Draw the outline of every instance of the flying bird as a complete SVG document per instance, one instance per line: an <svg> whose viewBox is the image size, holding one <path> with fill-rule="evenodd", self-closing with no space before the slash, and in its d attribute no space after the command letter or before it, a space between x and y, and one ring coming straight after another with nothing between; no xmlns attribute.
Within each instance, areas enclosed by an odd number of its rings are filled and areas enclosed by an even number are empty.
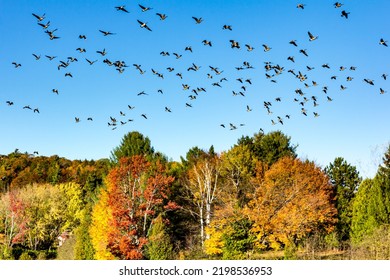
<svg viewBox="0 0 390 280"><path fill-rule="evenodd" d="M232 31L232 26L230 25L225 25L221 28L224 30L228 30Z"/></svg>
<svg viewBox="0 0 390 280"><path fill-rule="evenodd" d="M382 38L381 37L379 44L384 46L388 47L387 42L388 41L386 41Z"/></svg>
<svg viewBox="0 0 390 280"><path fill-rule="evenodd" d="M150 31L152 31L147 25L147 23L145 23L139 20L137 20L140 25L141 28L144 28Z"/></svg>
<svg viewBox="0 0 390 280"><path fill-rule="evenodd" d="M122 11L123 12L130 13L125 9L125 5L121 5L123 6L118 6L114 8L118 11Z"/></svg>
<svg viewBox="0 0 390 280"><path fill-rule="evenodd" d="M341 13L341 17L346 17L344 18L348 19L348 17L350 13L351 12L346 12L344 9Z"/></svg>
<svg viewBox="0 0 390 280"><path fill-rule="evenodd" d="M200 24L203 20L200 16L200 18L195 17L191 17L195 20L196 24Z"/></svg>
<svg viewBox="0 0 390 280"><path fill-rule="evenodd" d="M99 30L104 36L113 35L114 35L116 34L109 31Z"/></svg>
<svg viewBox="0 0 390 280"><path fill-rule="evenodd" d="M309 41L313 41L319 38L317 37L319 36L315 36L309 31L308 31Z"/></svg>
<svg viewBox="0 0 390 280"><path fill-rule="evenodd" d="M40 16L36 14L32 13L32 14L36 19L37 17L37 19L39 22L45 19L45 14L44 14L41 16Z"/></svg>
<svg viewBox="0 0 390 280"><path fill-rule="evenodd" d="M152 9L153 8L143 6L139 4L140 9L141 7L142 12L145 12Z"/></svg>
<svg viewBox="0 0 390 280"><path fill-rule="evenodd" d="M156 14L158 17L159 15L160 20L165 20L167 17L165 14L157 13Z"/></svg>
<svg viewBox="0 0 390 280"><path fill-rule="evenodd" d="M303 10L306 5L304 4L297 4L297 8L300 9L302 9Z"/></svg>

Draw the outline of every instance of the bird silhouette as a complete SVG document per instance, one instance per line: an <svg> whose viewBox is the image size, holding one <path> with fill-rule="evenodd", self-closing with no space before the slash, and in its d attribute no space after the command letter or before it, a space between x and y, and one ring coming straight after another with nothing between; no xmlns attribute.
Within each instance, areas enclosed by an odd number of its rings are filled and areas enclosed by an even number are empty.
<svg viewBox="0 0 390 280"><path fill-rule="evenodd" d="M118 11L121 11L127 13L128 13L130 12L126 10L125 5L121 5L123 6L118 6L114 8Z"/></svg>
<svg viewBox="0 0 390 280"><path fill-rule="evenodd" d="M386 41L382 38L381 37L379 44L384 46L387 47L388 47L387 42L388 41Z"/></svg>
<svg viewBox="0 0 390 280"><path fill-rule="evenodd" d="M147 25L147 23L145 23L139 20L137 20L140 25L141 28L144 28L150 31L152 31Z"/></svg>
<svg viewBox="0 0 390 280"><path fill-rule="evenodd" d="M39 22L44 20L45 18L45 14L44 14L41 16L40 16L36 14L32 13L32 14L36 19L37 17L37 19Z"/></svg>
<svg viewBox="0 0 390 280"><path fill-rule="evenodd" d="M165 20L167 17L165 14L157 13L156 14L158 17L159 15L160 20Z"/></svg>
<svg viewBox="0 0 390 280"><path fill-rule="evenodd" d="M195 20L196 24L200 24L203 20L200 16L200 18L195 17L191 17Z"/></svg>
<svg viewBox="0 0 390 280"><path fill-rule="evenodd" d="M109 31L99 30L99 32L100 32L105 36L111 35L115 35L116 34Z"/></svg>
<svg viewBox="0 0 390 280"><path fill-rule="evenodd" d="M150 10L154 8L148 7L146 7L139 4L140 9L141 7L142 12L145 12Z"/></svg>
<svg viewBox="0 0 390 280"><path fill-rule="evenodd" d="M350 13L351 12L346 12L344 9L341 13L341 17L346 17L344 18L348 19L348 17Z"/></svg>

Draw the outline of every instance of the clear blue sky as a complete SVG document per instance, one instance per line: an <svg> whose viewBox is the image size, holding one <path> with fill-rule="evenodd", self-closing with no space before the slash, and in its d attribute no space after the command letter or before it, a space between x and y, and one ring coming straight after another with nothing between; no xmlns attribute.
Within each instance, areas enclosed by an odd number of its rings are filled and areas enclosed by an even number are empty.
<svg viewBox="0 0 390 280"><path fill-rule="evenodd" d="M385 0L363 1L344 0L342 8L333 8L334 1L305 0L300 2L280 0L270 1L250 0L212 1L188 0L172 1L52 1L2 0L0 6L2 13L0 20L0 127L1 131L0 154L7 154L17 149L49 156L55 154L72 159L96 159L109 157L110 152L127 132L137 130L150 138L154 147L176 161L192 147L208 148L212 144L218 152L229 149L243 135L251 136L262 128L265 132L280 130L291 137L294 144L299 144L298 155L325 166L339 156L356 165L363 176L372 176L385 147L390 142L390 81L382 79L381 74L390 74L390 48L378 44L381 38L390 42L389 19L390 2ZM265 67L264 61L284 67L283 73L267 80ZM59 29L53 33L60 39L51 40L32 13L45 16L44 23L51 22L47 30ZM106 58L113 62L117 60L124 61L128 66L122 74L102 62ZM68 57L75 57L79 60L57 71L60 61L66 62ZM191 90L201 86L208 92L198 92L196 100L190 100ZM290 71L307 75L307 80L301 83ZM248 62L255 68L237 71L244 61ZM246 86L245 96L234 96L232 91L240 92L242 84ZM241 49L231 49L229 40L239 41ZM117 129L111 131L110 116L118 120ZM300 103L305 96L309 100L303 104L308 116L302 115ZM237 78L251 79L252 85L238 83ZM137 21L147 22L152 31L141 28ZM193 63L202 67L197 71L186 71ZM264 101L272 102L270 115L263 105ZM124 5L129 13L118 11L113 7ZM111 36L103 36L98 29L116 33ZM139 64L146 73L142 75L132 64ZM138 4L154 8L143 13ZM167 14L167 20L161 21L156 13ZM105 48L108 54L104 57L95 52ZM308 31L317 36L317 40L309 41ZM218 75L208 67L217 67L223 73ZM203 17L203 23L196 24L193 17ZM212 47L202 45L204 39L212 41ZM152 68L163 75L164 79L152 74ZM304 97L294 93L297 88L303 89ZM341 17L342 9L349 13L349 19ZM233 31L221 29L224 24L232 26ZM272 47L270 51L264 53L262 44ZM244 44L250 44L255 50L248 52ZM220 87L211 85L224 77ZM39 114L23 107L39 108ZM374 86L368 84L362 79L373 79ZM304 10L296 8L299 2L305 4ZM50 62L44 55L58 56ZM307 49L308 57L300 53L300 49ZM296 40L298 48L288 43L292 40ZM80 34L87 35L87 40L77 38ZM134 119L123 126L118 122ZM182 84L189 84L190 90L184 90ZM317 99L318 106L314 107L312 96ZM193 52L185 51L186 46L192 46ZM159 55L161 51L169 52L170 56ZM38 61L33 57L33 53L42 56ZM229 122L238 127L230 131ZM87 52L79 53L76 48L84 48ZM21 67L15 68L12 62L21 63ZM70 71L74 78L63 76ZM327 95L322 91L324 86L328 86ZM357 71L350 71L349 66L355 66ZM183 56L176 60L174 52ZM176 68L173 72L168 72L167 67ZM178 78L175 73L182 73L183 79ZM286 58L293 55L295 63ZM97 63L89 65L86 58ZM278 116L282 118L284 124L278 123ZM323 68L322 64L328 64L331 69ZM347 90L340 90L340 85L346 86ZM58 89L59 94L52 93L52 89ZM388 92L380 95L380 88ZM133 110L128 110L128 105L135 106ZM247 113L247 104L253 110ZM165 111L165 107L171 108L171 113ZM14 105L9 106L6 101L12 101ZM310 72L306 66L315 67ZM317 82L318 86L312 86L312 81ZM340 66L348 69L340 72ZM136 95L143 91L148 95ZM274 101L278 96L282 102ZM319 113L316 119L313 112ZM349 75L353 81L346 80ZM189 102L193 108L186 107Z"/></svg>

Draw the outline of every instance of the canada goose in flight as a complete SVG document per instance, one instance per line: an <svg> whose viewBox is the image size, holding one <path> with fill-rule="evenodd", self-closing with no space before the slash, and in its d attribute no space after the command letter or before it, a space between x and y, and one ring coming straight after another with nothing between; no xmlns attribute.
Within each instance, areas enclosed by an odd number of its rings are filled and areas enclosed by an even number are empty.
<svg viewBox="0 0 390 280"><path fill-rule="evenodd" d="M306 5L304 4L297 4L297 8L300 9L302 9L303 10Z"/></svg>
<svg viewBox="0 0 390 280"><path fill-rule="evenodd" d="M292 61L294 63L295 63L294 58L293 56L290 56L286 59Z"/></svg>
<svg viewBox="0 0 390 280"><path fill-rule="evenodd" d="M83 39L86 40L87 39L86 35L81 34L81 35L78 36L79 39Z"/></svg>
<svg viewBox="0 0 390 280"><path fill-rule="evenodd" d="M105 36L111 35L115 35L116 34L109 31L99 30L99 32L100 32Z"/></svg>
<svg viewBox="0 0 390 280"><path fill-rule="evenodd" d="M344 9L341 13L341 17L346 17L344 18L348 19L348 14L349 16L350 12L346 12Z"/></svg>
<svg viewBox="0 0 390 280"><path fill-rule="evenodd" d="M167 17L165 14L157 13L156 14L158 17L159 15L160 20L165 20Z"/></svg>
<svg viewBox="0 0 390 280"><path fill-rule="evenodd" d="M328 63L324 64L321 66L324 68L330 69L330 65L329 67Z"/></svg>
<svg viewBox="0 0 390 280"><path fill-rule="evenodd" d="M246 105L246 110L247 112L251 112L253 110L248 106L250 105Z"/></svg>
<svg viewBox="0 0 390 280"><path fill-rule="evenodd" d="M188 103L185 103L186 107L192 107L192 105Z"/></svg>
<svg viewBox="0 0 390 280"><path fill-rule="evenodd" d="M380 89L380 94L383 94L387 92L388 91L386 91L381 88Z"/></svg>
<svg viewBox="0 0 390 280"><path fill-rule="evenodd" d="M45 55L45 57L47 57L50 61L56 58L58 56L53 56Z"/></svg>
<svg viewBox="0 0 390 280"><path fill-rule="evenodd" d="M82 48L78 47L80 48L75 49L81 53L86 52L86 49Z"/></svg>
<svg viewBox="0 0 390 280"><path fill-rule="evenodd" d="M32 14L36 19L37 17L37 19L39 22L45 19L45 14L44 14L41 16L40 16L36 14L32 13Z"/></svg>
<svg viewBox="0 0 390 280"><path fill-rule="evenodd" d="M166 69L170 72L173 72L175 69L171 67L167 67Z"/></svg>
<svg viewBox="0 0 390 280"><path fill-rule="evenodd" d="M224 30L228 30L232 31L232 26L230 25L225 25L221 28Z"/></svg>
<svg viewBox="0 0 390 280"><path fill-rule="evenodd" d="M331 80L336 80L337 78L337 76L331 76Z"/></svg>
<svg viewBox="0 0 390 280"><path fill-rule="evenodd" d="M37 108L36 108L32 111L35 113L40 113L39 109Z"/></svg>
<svg viewBox="0 0 390 280"><path fill-rule="evenodd" d="M75 117L75 122L78 123L80 122L80 119L77 117Z"/></svg>
<svg viewBox="0 0 390 280"><path fill-rule="evenodd" d="M353 77L348 76L346 79L348 82L353 80Z"/></svg>
<svg viewBox="0 0 390 280"><path fill-rule="evenodd" d="M125 9L125 5L121 5L123 6L118 6L114 8L118 11L122 11L128 13L130 13Z"/></svg>
<svg viewBox="0 0 390 280"><path fill-rule="evenodd" d="M212 45L211 41L205 40L202 41L202 42L205 46L210 45L208 46L212 47Z"/></svg>
<svg viewBox="0 0 390 280"><path fill-rule="evenodd" d="M167 107L165 107L165 111L171 113L171 109Z"/></svg>
<svg viewBox="0 0 390 280"><path fill-rule="evenodd" d="M220 124L221 127L226 128L224 124Z"/></svg>
<svg viewBox="0 0 390 280"><path fill-rule="evenodd" d="M182 55L175 53L172 54L175 55L176 59L178 59L182 57Z"/></svg>
<svg viewBox="0 0 390 280"><path fill-rule="evenodd" d="M123 116L125 116L125 112L124 114L121 110L120 113L120 115Z"/></svg>
<svg viewBox="0 0 390 280"><path fill-rule="evenodd" d="M340 85L340 89L343 90L347 89L348 88L342 85Z"/></svg>
<svg viewBox="0 0 390 280"><path fill-rule="evenodd" d="M56 36L52 33L48 33L49 35L49 39L52 40L58 39L61 37Z"/></svg>
<svg viewBox="0 0 390 280"><path fill-rule="evenodd" d="M340 66L339 70L342 71L346 70L347 69L343 66Z"/></svg>
<svg viewBox="0 0 390 280"><path fill-rule="evenodd" d="M183 73L176 73L176 77L177 76L181 79L183 79L182 74Z"/></svg>
<svg viewBox="0 0 390 280"><path fill-rule="evenodd" d="M32 108L28 105L27 105L23 107L23 109L27 109L32 110Z"/></svg>
<svg viewBox="0 0 390 280"><path fill-rule="evenodd" d="M92 117L88 117L87 120L89 121L93 121L93 118Z"/></svg>
<svg viewBox="0 0 390 280"><path fill-rule="evenodd" d="M103 56L105 56L107 53L105 49L105 48L101 51L99 50L95 52L101 54Z"/></svg>
<svg viewBox="0 0 390 280"><path fill-rule="evenodd" d="M328 96L327 96L327 101L330 102L334 100L330 97Z"/></svg>
<svg viewBox="0 0 390 280"><path fill-rule="evenodd" d="M146 114L141 114L141 116L146 119L147 119L147 118Z"/></svg>
<svg viewBox="0 0 390 280"><path fill-rule="evenodd" d="M50 25L50 21L49 21L45 24L38 22L37 24L41 26L43 29L47 29Z"/></svg>
<svg viewBox="0 0 390 280"><path fill-rule="evenodd" d="M354 66L350 66L350 71L355 71L356 69L356 67Z"/></svg>
<svg viewBox="0 0 390 280"><path fill-rule="evenodd" d="M335 2L337 3L334 3L334 7L336 8L340 8L343 4L339 2Z"/></svg>
<svg viewBox="0 0 390 280"><path fill-rule="evenodd" d="M185 46L185 51L188 51L193 52L192 49L192 47L191 46L187 46L186 48Z"/></svg>
<svg viewBox="0 0 390 280"><path fill-rule="evenodd" d="M309 31L308 31L309 41L313 41L319 38L317 37L319 36L315 36Z"/></svg>
<svg viewBox="0 0 390 280"><path fill-rule="evenodd" d="M362 81L364 81L369 84L373 86L374 86L374 81L370 79L366 79L366 78Z"/></svg>
<svg viewBox="0 0 390 280"><path fill-rule="evenodd" d="M67 73L65 73L65 77L69 76L69 77L73 78L72 74L69 72Z"/></svg>
<svg viewBox="0 0 390 280"><path fill-rule="evenodd" d="M140 25L141 28L144 28L150 31L152 31L147 25L147 23L145 23L139 20L137 20Z"/></svg>
<svg viewBox="0 0 390 280"><path fill-rule="evenodd" d="M10 106L14 105L14 102L10 101L6 101L7 105Z"/></svg>
<svg viewBox="0 0 390 280"><path fill-rule="evenodd" d="M238 128L237 127L231 123L229 123L230 127L230 130L234 130Z"/></svg>
<svg viewBox="0 0 390 280"><path fill-rule="evenodd" d="M58 95L59 93L58 89L52 89L52 92Z"/></svg>
<svg viewBox="0 0 390 280"><path fill-rule="evenodd" d="M200 16L200 18L195 17L191 17L195 20L196 24L200 24L203 20Z"/></svg>
<svg viewBox="0 0 390 280"><path fill-rule="evenodd" d="M386 73L382 74L381 78L382 77L385 81L387 78L388 74L384 74Z"/></svg>
<svg viewBox="0 0 390 280"><path fill-rule="evenodd" d="M267 52L271 50L273 48L271 48L265 44L262 45L264 49L264 52Z"/></svg>
<svg viewBox="0 0 390 280"><path fill-rule="evenodd" d="M308 57L308 55L306 51L306 49L301 49L299 52L301 53L307 57Z"/></svg>
<svg viewBox="0 0 390 280"><path fill-rule="evenodd" d="M382 38L381 37L379 44L384 46L388 47L387 42L388 41L386 41Z"/></svg>
<svg viewBox="0 0 390 280"><path fill-rule="evenodd" d="M32 55L34 56L36 60L39 60L41 57L41 55L37 55L33 53Z"/></svg>
<svg viewBox="0 0 390 280"><path fill-rule="evenodd" d="M315 117L319 117L319 114L317 112L313 112L314 116Z"/></svg>
<svg viewBox="0 0 390 280"><path fill-rule="evenodd" d="M145 95L149 95L146 93L145 92L145 91L142 91L138 93L137 96Z"/></svg>
<svg viewBox="0 0 390 280"><path fill-rule="evenodd" d="M296 40L292 40L288 43L296 47L298 46L296 42Z"/></svg>
<svg viewBox="0 0 390 280"><path fill-rule="evenodd" d="M132 110L132 109L136 108L134 106L128 105L128 109Z"/></svg>
<svg viewBox="0 0 390 280"><path fill-rule="evenodd" d="M161 50L160 55L165 56L170 56L170 53L168 52L162 51Z"/></svg>
<svg viewBox="0 0 390 280"><path fill-rule="evenodd" d="M145 12L152 9L153 8L147 7L145 7L139 4L140 9L141 7L142 12Z"/></svg>
<svg viewBox="0 0 390 280"><path fill-rule="evenodd" d="M249 51L249 52L254 50L254 48L248 44L245 44L246 48L247 46L247 51Z"/></svg>
<svg viewBox="0 0 390 280"><path fill-rule="evenodd" d="M15 68L17 68L23 66L19 63L13 62L11 63L13 64Z"/></svg>
<svg viewBox="0 0 390 280"><path fill-rule="evenodd" d="M234 40L230 40L229 42L231 43L231 48L235 48L240 49L240 47L239 42L238 42Z"/></svg>
<svg viewBox="0 0 390 280"><path fill-rule="evenodd" d="M96 60L92 61L86 58L86 61L91 65L95 64L94 63L98 61L99 60Z"/></svg>
<svg viewBox="0 0 390 280"><path fill-rule="evenodd" d="M71 57L67 57L67 59L71 62L75 62L76 61L77 62L78 61L77 58ZM61 61L61 62L64 66L66 63L65 63Z"/></svg>
<svg viewBox="0 0 390 280"><path fill-rule="evenodd" d="M252 84L251 79L249 78L244 81L250 84Z"/></svg>

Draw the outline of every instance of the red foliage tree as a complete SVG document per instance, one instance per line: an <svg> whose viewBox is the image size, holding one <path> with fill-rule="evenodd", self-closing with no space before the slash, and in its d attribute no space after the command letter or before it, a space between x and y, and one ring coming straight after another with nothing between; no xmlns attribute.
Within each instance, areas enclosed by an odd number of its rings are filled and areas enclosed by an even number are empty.
<svg viewBox="0 0 390 280"><path fill-rule="evenodd" d="M122 158L118 167L113 168L108 175L108 191L109 197L108 204L112 211L111 229L108 235L108 247L112 254L120 259L143 259L143 249L147 241L147 236L152 221L161 211L173 209L177 207L174 203L168 201L169 186L174 180L172 176L167 176L165 168L160 162L151 163L143 156L137 155L130 158Z"/></svg>

